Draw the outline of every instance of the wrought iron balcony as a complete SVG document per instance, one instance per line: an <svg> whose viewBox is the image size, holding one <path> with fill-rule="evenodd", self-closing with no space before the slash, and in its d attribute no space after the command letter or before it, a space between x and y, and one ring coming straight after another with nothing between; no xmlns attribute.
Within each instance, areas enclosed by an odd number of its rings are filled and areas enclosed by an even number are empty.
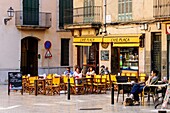
<svg viewBox="0 0 170 113"><path fill-rule="evenodd" d="M15 14L15 24L18 29L47 29L51 27L51 13L39 12L30 12L16 11Z"/></svg>
<svg viewBox="0 0 170 113"><path fill-rule="evenodd" d="M75 25L90 24L101 24L102 22L102 13L101 6L91 6L87 7L82 7L71 9L73 10L69 9L65 10L64 23L66 25L72 25L70 24Z"/></svg>
<svg viewBox="0 0 170 113"><path fill-rule="evenodd" d="M165 18L170 17L170 9L169 11L170 7L170 0L164 0L166 1L162 0L164 1L160 0L154 0L153 3L153 17L156 18Z"/></svg>

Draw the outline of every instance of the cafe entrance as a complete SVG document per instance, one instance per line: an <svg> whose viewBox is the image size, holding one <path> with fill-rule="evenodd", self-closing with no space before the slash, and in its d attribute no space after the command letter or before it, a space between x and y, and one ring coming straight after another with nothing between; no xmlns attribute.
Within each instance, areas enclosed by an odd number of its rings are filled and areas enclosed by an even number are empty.
<svg viewBox="0 0 170 113"><path fill-rule="evenodd" d="M38 75L38 40L36 38L32 37L27 37L21 40L21 71L23 75L28 74L35 76Z"/></svg>
<svg viewBox="0 0 170 113"><path fill-rule="evenodd" d="M85 45L77 46L77 64L81 67L83 68L84 73L86 73L88 68L89 67L93 67L93 68L95 71L97 75L99 72L99 43L92 43L92 45Z"/></svg>

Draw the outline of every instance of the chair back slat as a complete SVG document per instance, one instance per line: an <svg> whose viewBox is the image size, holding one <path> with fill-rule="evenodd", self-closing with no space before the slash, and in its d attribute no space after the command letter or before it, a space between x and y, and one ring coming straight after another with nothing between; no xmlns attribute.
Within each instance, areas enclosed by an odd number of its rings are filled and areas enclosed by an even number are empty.
<svg viewBox="0 0 170 113"><path fill-rule="evenodd" d="M74 77L70 77L70 84L74 84L75 83L74 80L75 80Z"/></svg>
<svg viewBox="0 0 170 113"><path fill-rule="evenodd" d="M53 77L52 82L53 85L59 85L60 83L60 77Z"/></svg>
<svg viewBox="0 0 170 113"><path fill-rule="evenodd" d="M38 80L38 76L34 76L36 77L29 77L29 82L30 84L34 84L34 82L37 78Z"/></svg>
<svg viewBox="0 0 170 113"><path fill-rule="evenodd" d="M116 75L111 75L111 81L113 82L117 82Z"/></svg>

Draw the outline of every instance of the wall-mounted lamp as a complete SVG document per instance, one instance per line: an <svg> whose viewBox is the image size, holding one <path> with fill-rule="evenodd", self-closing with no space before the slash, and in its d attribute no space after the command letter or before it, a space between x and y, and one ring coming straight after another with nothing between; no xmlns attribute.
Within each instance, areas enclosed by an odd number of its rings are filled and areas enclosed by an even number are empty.
<svg viewBox="0 0 170 113"><path fill-rule="evenodd" d="M7 25L7 22L11 20L14 15L14 10L11 6L7 11L8 17L4 19L4 24Z"/></svg>

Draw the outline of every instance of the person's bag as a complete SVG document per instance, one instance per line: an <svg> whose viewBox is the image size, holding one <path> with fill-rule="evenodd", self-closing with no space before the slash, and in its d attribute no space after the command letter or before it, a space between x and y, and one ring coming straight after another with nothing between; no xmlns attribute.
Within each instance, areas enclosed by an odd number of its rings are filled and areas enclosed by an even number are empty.
<svg viewBox="0 0 170 113"><path fill-rule="evenodd" d="M127 106L133 106L134 104L133 103L133 99L129 97L130 98L126 98L124 102L124 105Z"/></svg>

